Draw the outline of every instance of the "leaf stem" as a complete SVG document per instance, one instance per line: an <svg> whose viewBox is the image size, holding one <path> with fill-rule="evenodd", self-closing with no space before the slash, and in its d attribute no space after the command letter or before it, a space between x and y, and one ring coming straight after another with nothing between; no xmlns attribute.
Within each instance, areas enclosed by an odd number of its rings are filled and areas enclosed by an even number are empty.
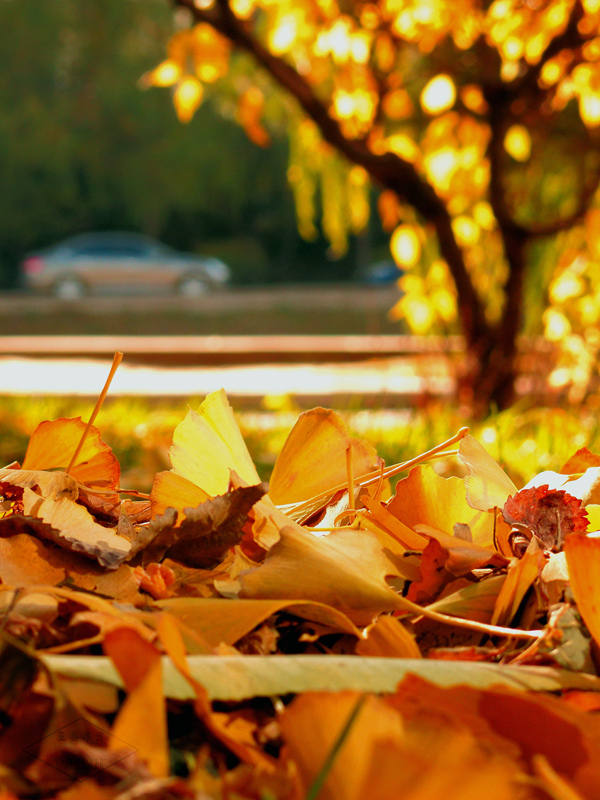
<svg viewBox="0 0 600 800"><path fill-rule="evenodd" d="M355 509L354 485L352 451L352 446L348 445L346 452L347 479L348 483L348 488L349 510L354 511Z"/></svg>
<svg viewBox="0 0 600 800"><path fill-rule="evenodd" d="M114 375L123 358L123 352L117 351L114 355L113 362L107 379L84 431L77 447L66 470L66 474L70 473L83 446L91 428L102 406L107 394Z"/></svg>
<svg viewBox="0 0 600 800"><path fill-rule="evenodd" d="M419 605L410 601L405 598L401 598L402 604L399 608L405 607L407 612L417 615L427 617L441 623L477 631L493 636L500 636L512 638L516 638L536 640L544 636L546 632L543 630L524 630L492 625L441 613Z"/></svg>

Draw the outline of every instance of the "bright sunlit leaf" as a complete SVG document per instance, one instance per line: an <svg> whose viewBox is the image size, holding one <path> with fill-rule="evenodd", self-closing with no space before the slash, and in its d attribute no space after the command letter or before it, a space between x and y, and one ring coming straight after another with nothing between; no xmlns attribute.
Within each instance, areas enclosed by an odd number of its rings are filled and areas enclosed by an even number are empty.
<svg viewBox="0 0 600 800"><path fill-rule="evenodd" d="M405 294L392 309L390 313L391 318L396 319L406 318L411 330L417 335L423 335L427 333L435 322L436 316L432 303L424 296L417 294Z"/></svg>
<svg viewBox="0 0 600 800"><path fill-rule="evenodd" d="M378 456L374 448L365 441L351 438L341 417L331 410L316 408L301 414L285 442L274 467L270 483L269 494L274 503L281 505L307 500L347 481L347 449L351 451L353 473L356 478L377 469Z"/></svg>

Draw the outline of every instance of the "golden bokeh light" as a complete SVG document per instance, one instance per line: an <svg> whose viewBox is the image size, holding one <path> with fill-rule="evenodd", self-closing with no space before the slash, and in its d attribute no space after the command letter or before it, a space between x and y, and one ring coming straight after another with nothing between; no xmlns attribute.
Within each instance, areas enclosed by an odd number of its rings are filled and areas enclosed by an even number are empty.
<svg viewBox="0 0 600 800"><path fill-rule="evenodd" d="M175 61L169 60L165 60L152 71L143 76L141 83L145 86L169 87L177 83L181 75L181 68Z"/></svg>
<svg viewBox="0 0 600 800"><path fill-rule="evenodd" d="M189 77L180 82L174 93L174 104L179 120L184 123L190 122L195 112L201 104L203 96L203 88L201 83L193 77Z"/></svg>
<svg viewBox="0 0 600 800"><path fill-rule="evenodd" d="M420 100L422 108L428 113L434 115L439 114L451 108L454 104L456 100L456 88L454 83L450 76L444 74L440 74L430 80L421 93Z"/></svg>
<svg viewBox="0 0 600 800"><path fill-rule="evenodd" d="M418 236L413 227L407 224L404 224L397 227L394 231L391 238L390 248L395 261L399 266L406 267L414 266L419 260L421 253L421 244Z"/></svg>
<svg viewBox="0 0 600 800"><path fill-rule="evenodd" d="M516 160L520 162L525 162L530 158L532 143L529 131L525 126L516 124L511 126L507 131L504 138L504 150Z"/></svg>

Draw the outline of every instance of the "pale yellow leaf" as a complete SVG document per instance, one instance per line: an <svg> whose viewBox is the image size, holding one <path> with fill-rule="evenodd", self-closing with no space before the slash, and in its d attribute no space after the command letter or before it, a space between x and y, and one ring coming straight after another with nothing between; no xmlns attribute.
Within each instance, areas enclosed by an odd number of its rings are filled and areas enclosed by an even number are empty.
<svg viewBox="0 0 600 800"><path fill-rule="evenodd" d="M175 429L170 455L173 471L195 484L212 497L225 493L228 489L231 470L235 471L248 485L259 484L260 480L241 434L225 392L221 390L208 395L203 402L197 412L190 410L185 418Z"/></svg>
<svg viewBox="0 0 600 800"><path fill-rule="evenodd" d="M466 467L469 474L464 478L467 502L475 509L482 511L489 511L495 507L502 508L509 497L519 490L498 464L473 436L467 435L460 441L458 457Z"/></svg>
<svg viewBox="0 0 600 800"><path fill-rule="evenodd" d="M48 527L39 528L42 535L64 548L95 558L104 567L115 568L125 561L131 550L131 542L116 533L116 528L109 528L98 524L86 508L66 496L57 497L53 499L44 499L30 489L25 489L23 498L25 513L42 520Z"/></svg>
<svg viewBox="0 0 600 800"><path fill-rule="evenodd" d="M485 688L502 685L523 691L562 692L570 688L600 692L600 678L591 675L547 667L523 667L479 662L346 656L329 655L267 656L236 656L192 655L187 658L191 674L206 688L210 700L237 700L310 691L341 691L346 689L389 694L407 674L415 674L440 686L455 686L467 684L472 687ZM42 655L41 660L57 674L75 679L79 678L122 687L123 681L109 659L94 655ZM195 691L167 657L163 657L163 682L165 695L173 699L190 700L196 697Z"/></svg>

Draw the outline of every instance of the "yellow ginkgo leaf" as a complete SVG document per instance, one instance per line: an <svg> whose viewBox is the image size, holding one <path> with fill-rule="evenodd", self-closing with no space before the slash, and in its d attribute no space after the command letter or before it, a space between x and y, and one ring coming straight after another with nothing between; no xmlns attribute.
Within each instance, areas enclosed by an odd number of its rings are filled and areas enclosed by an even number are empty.
<svg viewBox="0 0 600 800"><path fill-rule="evenodd" d="M138 754L145 762L150 772L156 777L166 777L169 773L169 748L166 713L166 704L163 692L161 658L159 651L131 628L123 627L112 631L104 638L104 649L117 668L128 691L128 695L115 721L109 741L109 749L119 749L124 741L136 747Z"/></svg>
<svg viewBox="0 0 600 800"><path fill-rule="evenodd" d="M155 475L151 492L151 505L153 517L163 514L168 507L172 507L181 512L185 508L193 508L210 498L209 494L189 480L171 471L163 471Z"/></svg>
<svg viewBox="0 0 600 800"><path fill-rule="evenodd" d="M187 479L213 497L227 492L232 469L247 484L252 485L260 483L260 479L245 444L224 390L210 393L203 402L197 412L190 410L185 418L175 429L170 455L173 472Z"/></svg>
<svg viewBox="0 0 600 800"><path fill-rule="evenodd" d="M305 501L347 481L347 448L351 448L353 474L355 478L370 472L377 467L378 457L375 449L366 441L351 438L344 422L335 412L322 408L316 408L301 414L289 435L278 457L270 480L269 497L278 505Z"/></svg>
<svg viewBox="0 0 600 800"><path fill-rule="evenodd" d="M418 525L426 525L450 535L454 535L454 526L458 523L468 525L472 535L472 542L482 547L493 547L494 535L494 514L487 512L483 512L472 508L467 501L465 486L462 480L456 477L442 478L429 466L423 466L412 469L408 477L398 482L395 496L388 505L388 511L411 529L416 530Z"/></svg>
<svg viewBox="0 0 600 800"><path fill-rule="evenodd" d="M281 531L281 538L268 552L263 564L240 574L239 579L242 586L240 598L306 600L326 604L340 611L358 625L368 625L379 612L409 608L408 603L388 586L385 580L387 576L399 576L399 568L384 551L375 535L369 532L343 528L319 539L297 527L284 527Z"/></svg>

